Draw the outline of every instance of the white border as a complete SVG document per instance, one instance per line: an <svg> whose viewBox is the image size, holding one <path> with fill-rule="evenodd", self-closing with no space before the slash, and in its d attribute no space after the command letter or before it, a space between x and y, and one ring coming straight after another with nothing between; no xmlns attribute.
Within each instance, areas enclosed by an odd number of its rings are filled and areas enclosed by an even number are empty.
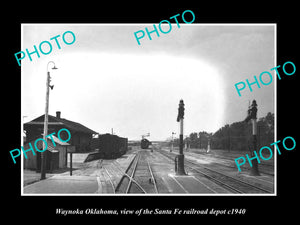
<svg viewBox="0 0 300 225"><path fill-rule="evenodd" d="M23 189L24 182L23 178L24 174L23 173L23 154L21 154L21 196L95 196L93 197L110 196L114 197L121 196L146 196L144 197L153 196L215 196L277 196L277 153L278 152L274 151L275 155L274 160L274 193L266 194L218 194L101 194L97 193L91 194L32 194L24 194ZM277 23L228 23L224 24L220 23L195 23L191 24L179 24L182 26L191 26L195 25L206 26L274 26L274 67L276 66L277 60ZM107 26L112 26L116 25L129 26L139 25L139 26L152 24L150 23L140 23L120 24L116 23L112 24L100 23L70 23L66 24L44 23L40 24L32 23L21 23L21 49L23 49L23 25L44 25L63 26L67 25L86 26ZM274 87L274 124L275 122L274 131L274 142L278 141L277 140L277 79L273 79L275 80ZM23 71L21 65L21 146L23 146L23 99L22 95L23 91ZM26 187L34 184L25 185Z"/></svg>

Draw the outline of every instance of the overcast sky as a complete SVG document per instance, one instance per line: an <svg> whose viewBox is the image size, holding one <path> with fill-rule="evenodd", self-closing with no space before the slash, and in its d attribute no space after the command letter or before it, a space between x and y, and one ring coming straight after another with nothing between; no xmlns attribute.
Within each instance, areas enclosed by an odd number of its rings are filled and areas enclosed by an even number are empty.
<svg viewBox="0 0 300 225"><path fill-rule="evenodd" d="M234 84L247 79L254 81L253 75L259 76L262 71L268 71L275 66L275 28L273 24L266 25L254 24L250 25L214 24L181 24L180 28L173 24L171 32L167 34L160 33L160 38L154 32L150 41L147 36L140 40L141 45L137 44L133 33L139 30L152 29L153 24L109 24L103 25L77 24L22 24L22 50L33 51L33 45L39 46L41 41L50 41L50 38L71 30L77 38L73 45L67 45L58 37L61 49L56 48L55 40L51 41L53 49L49 55L40 54L40 59L34 54L31 62L28 57L22 60L22 115L25 123L45 113L45 102L47 65L48 61L54 61L59 70L50 70L54 89L50 91L49 114L55 116L55 111L61 111L61 117L80 123L99 133L110 133L113 127L115 134L133 139L140 139L142 134L151 133L150 140L164 140L171 136L172 131L178 133L178 125L176 121L179 99L183 99L185 103L185 134L202 131L215 132L223 125L243 120L245 118L249 100L257 99L258 108L258 117L263 117L269 112L274 112L274 78L272 84L259 88L254 85L251 93L248 88L241 92L242 96L238 96Z"/></svg>

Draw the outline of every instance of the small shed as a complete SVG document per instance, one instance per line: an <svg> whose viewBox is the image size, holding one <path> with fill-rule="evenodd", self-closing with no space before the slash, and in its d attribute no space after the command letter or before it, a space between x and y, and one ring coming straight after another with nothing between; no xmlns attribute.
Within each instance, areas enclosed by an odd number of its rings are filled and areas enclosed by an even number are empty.
<svg viewBox="0 0 300 225"><path fill-rule="evenodd" d="M57 150L53 149L48 149L45 151L46 157L46 162L45 169L46 167L46 172L52 172L55 170L59 169L59 153ZM36 152L36 159L35 157L36 164L36 171L39 172L41 171L41 154L40 152Z"/></svg>
<svg viewBox="0 0 300 225"><path fill-rule="evenodd" d="M47 144L48 146L46 151L45 149L46 161L46 170L47 172L51 172L56 169L62 168L66 168L67 166L67 154L68 148L71 148L70 144L60 141L58 137L57 137L53 135L48 137L47 138ZM33 140L29 141L23 146L25 150L30 149L29 142L34 149L35 155L30 151L26 152L27 159L26 157L24 156L24 169L30 169L40 171L41 165L41 153L37 151L36 150L34 146L36 139L41 138L43 137L38 137ZM43 141L38 141L36 146L40 149L43 149ZM53 143L53 141L55 143L55 147Z"/></svg>

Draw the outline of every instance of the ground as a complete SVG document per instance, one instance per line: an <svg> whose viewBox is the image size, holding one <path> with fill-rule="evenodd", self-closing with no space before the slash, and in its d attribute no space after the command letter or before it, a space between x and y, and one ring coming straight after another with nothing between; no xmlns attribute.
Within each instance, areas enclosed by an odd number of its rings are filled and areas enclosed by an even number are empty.
<svg viewBox="0 0 300 225"><path fill-rule="evenodd" d="M105 160L97 160L86 163L82 163L88 154L73 154L73 171L71 177L69 168L62 171L57 171L52 174L47 174L47 179L40 181L40 174L30 171L24 171L24 194L51 194L55 195L59 194L66 195L83 194L96 195L103 194L107 195L141 194L157 195L184 194L218 195L237 194L274 194L274 165L273 161L265 161L259 166L260 172L260 176L249 176L250 168L246 163L242 168L242 172L238 172L234 159L246 153L230 152L218 150L213 150L208 153L204 150L194 149L184 151L185 159L185 170L188 175L182 176L176 175L174 159L178 153L178 149L174 149L171 153L169 148L163 148L155 146L151 149L143 150L135 146L119 159Z"/></svg>

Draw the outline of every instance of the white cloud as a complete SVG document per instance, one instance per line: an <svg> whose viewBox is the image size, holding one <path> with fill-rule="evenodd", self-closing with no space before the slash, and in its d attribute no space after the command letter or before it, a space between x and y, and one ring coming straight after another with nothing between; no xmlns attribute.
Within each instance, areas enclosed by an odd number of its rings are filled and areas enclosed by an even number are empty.
<svg viewBox="0 0 300 225"><path fill-rule="evenodd" d="M56 110L62 111L62 117L79 122L96 131L103 133L110 132L111 128L119 135L131 138L139 138L142 133L151 132L151 138L163 140L177 130L176 116L179 100L184 99L186 106L185 133L189 133L204 130L213 132L226 123L236 121L243 117L247 108L249 98L257 98L258 102L265 105L258 110L272 111L273 103L272 86L252 93L244 98L239 98L234 89L234 84L253 75L253 71L263 71L271 65L274 58L272 46L272 29L245 27L220 27L184 26L158 38L151 40L145 40L143 46L138 46L134 39L133 32L139 30L141 26L134 25L92 26L61 25L57 26L39 26L27 27L24 45L35 42L30 37L45 41L47 36L62 33L67 30L71 30L76 34L77 40L74 44L63 48L33 61L26 61L22 64L23 106L23 115L28 116L27 121L44 113L45 89L47 62L53 60L59 69L51 72L52 82L55 86L53 91L50 91L50 114L54 115ZM265 43L269 44L264 48Z"/></svg>

